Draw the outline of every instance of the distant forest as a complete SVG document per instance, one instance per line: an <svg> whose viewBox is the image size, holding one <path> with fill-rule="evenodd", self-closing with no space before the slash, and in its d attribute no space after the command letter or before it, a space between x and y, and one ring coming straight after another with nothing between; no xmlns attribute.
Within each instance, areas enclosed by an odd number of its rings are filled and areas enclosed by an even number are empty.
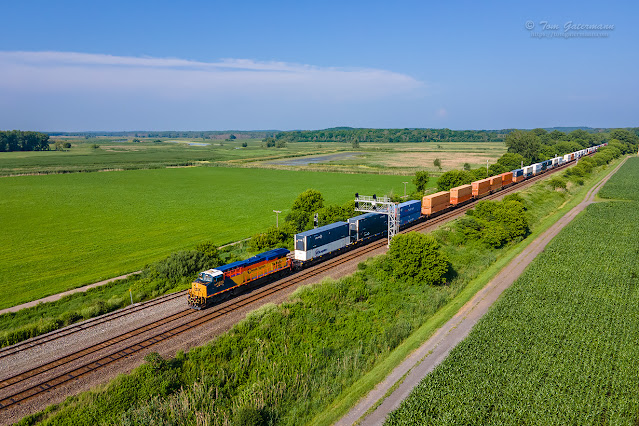
<svg viewBox="0 0 639 426"><path fill-rule="evenodd" d="M45 151L50 149L49 144L49 134L30 131L11 130L13 131L0 131L0 152L19 151Z"/></svg>
<svg viewBox="0 0 639 426"><path fill-rule="evenodd" d="M147 138L188 138L192 139L196 138L207 139L220 140L228 139L232 134L238 139L260 139L272 136L278 132L277 130L265 130L261 131L131 131L109 132L47 132L51 136L66 136L92 138L99 136L114 137Z"/></svg>
<svg viewBox="0 0 639 426"><path fill-rule="evenodd" d="M386 129L334 128L325 130L307 131L286 131L275 134L275 139L290 142L332 142L355 143L373 142L382 143L417 142L445 142L449 141L468 142L477 142L504 141L507 131L464 130L460 131L445 129Z"/></svg>

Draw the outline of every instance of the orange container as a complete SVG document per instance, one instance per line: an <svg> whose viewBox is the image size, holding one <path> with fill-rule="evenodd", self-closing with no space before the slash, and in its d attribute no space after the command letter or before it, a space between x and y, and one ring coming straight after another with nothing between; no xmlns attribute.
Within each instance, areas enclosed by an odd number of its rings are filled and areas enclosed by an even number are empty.
<svg viewBox="0 0 639 426"><path fill-rule="evenodd" d="M422 206L431 207L437 205L446 204L450 204L450 193L447 191L443 191L430 195L424 196L422 202Z"/></svg>
<svg viewBox="0 0 639 426"><path fill-rule="evenodd" d="M450 204L455 205L462 203L471 199L472 195L472 184L467 184L469 185L464 185L453 188L450 191Z"/></svg>
<svg viewBox="0 0 639 426"><path fill-rule="evenodd" d="M436 205L428 207L426 207L422 206L422 215L428 216L434 213L447 209L450 205L448 204L439 204L441 205Z"/></svg>
<svg viewBox="0 0 639 426"><path fill-rule="evenodd" d="M502 186L504 186L508 185L513 182L513 173L511 172L505 172L507 173L503 173L500 175L502 178Z"/></svg>
<svg viewBox="0 0 639 426"><path fill-rule="evenodd" d="M512 178L512 181L516 183L525 180L525 176L522 174L521 176L517 176Z"/></svg>
<svg viewBox="0 0 639 426"><path fill-rule="evenodd" d="M501 188L502 186L502 179L501 175L496 175L498 176L493 176L488 178L490 182L490 190L493 191Z"/></svg>
<svg viewBox="0 0 639 426"><path fill-rule="evenodd" d="M471 183L472 187L472 196L478 198L487 195L490 191L490 178L480 180Z"/></svg>

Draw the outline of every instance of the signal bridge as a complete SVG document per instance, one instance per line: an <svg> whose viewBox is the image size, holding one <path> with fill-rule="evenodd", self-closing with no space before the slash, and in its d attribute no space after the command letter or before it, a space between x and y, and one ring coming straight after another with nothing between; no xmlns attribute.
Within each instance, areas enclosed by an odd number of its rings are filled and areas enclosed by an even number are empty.
<svg viewBox="0 0 639 426"><path fill-rule="evenodd" d="M390 247L391 240L399 231L399 221L397 215L397 207L396 203L392 202L389 197L384 196L379 198L378 199L374 193L373 197L356 194L355 195L355 211L384 214L388 216L388 247Z"/></svg>

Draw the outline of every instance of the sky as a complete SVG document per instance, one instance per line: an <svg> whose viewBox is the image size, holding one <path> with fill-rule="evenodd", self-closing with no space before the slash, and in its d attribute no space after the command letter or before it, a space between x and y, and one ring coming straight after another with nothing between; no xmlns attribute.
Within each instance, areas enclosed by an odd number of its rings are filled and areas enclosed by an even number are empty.
<svg viewBox="0 0 639 426"><path fill-rule="evenodd" d="M612 127L639 127L638 71L639 3L628 1L527 1L523 2L429 1L204 1L41 1L0 1L0 129L55 131L320 129L332 127L491 129L569 126Z"/></svg>

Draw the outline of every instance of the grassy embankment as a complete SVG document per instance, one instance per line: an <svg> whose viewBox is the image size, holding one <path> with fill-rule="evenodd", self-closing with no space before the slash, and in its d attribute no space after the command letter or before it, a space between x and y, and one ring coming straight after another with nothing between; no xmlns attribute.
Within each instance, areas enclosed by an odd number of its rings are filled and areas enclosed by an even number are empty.
<svg viewBox="0 0 639 426"><path fill-rule="evenodd" d="M309 188L317 189L323 194L327 203L340 204L352 198L355 193L404 193L402 181L411 179L403 176L359 175L250 169L216 168L188 168L38 176L26 176L0 179L0 215L4 227L0 239L0 309L136 270L175 251L193 248L199 242L210 240L219 245L247 238L275 223L274 210L285 210L299 193Z"/></svg>
<svg viewBox="0 0 639 426"><path fill-rule="evenodd" d="M427 424L635 424L639 421L638 378L635 367L639 352L639 334L637 313L639 309L639 236L635 230L639 217L639 158L631 158L601 190L600 197L616 199L591 205L555 238L469 335L431 375L427 376L400 408L389 417L388 424L422 423Z"/></svg>
<svg viewBox="0 0 639 426"><path fill-rule="evenodd" d="M497 250L474 245L444 245L444 249L450 258L456 276L448 285L440 287L409 285L404 281L391 279L386 272L383 257L366 263L357 274L350 277L299 290L290 301L279 306L268 306L254 313L228 333L208 345L178 356L169 362L155 362L141 367L132 374L118 379L102 391L82 394L37 416L25 419L25 423L46 419L49 424L87 424L100 420L111 423L158 422L192 423L196 418L217 423L249 413L284 424L331 423L373 385L372 376L382 377L396 364L388 365L391 359L400 360L415 345L427 338L437 325L451 317L489 278L484 275L476 277L492 263L494 274L513 250L512 246ZM599 171L586 179L588 185L573 188L568 192L551 191L539 184L524 193L530 219L534 220L532 237L549 225L555 212L578 200L590 185L604 175ZM437 237L445 244L446 231L442 231ZM521 251L522 243L514 248Z"/></svg>

